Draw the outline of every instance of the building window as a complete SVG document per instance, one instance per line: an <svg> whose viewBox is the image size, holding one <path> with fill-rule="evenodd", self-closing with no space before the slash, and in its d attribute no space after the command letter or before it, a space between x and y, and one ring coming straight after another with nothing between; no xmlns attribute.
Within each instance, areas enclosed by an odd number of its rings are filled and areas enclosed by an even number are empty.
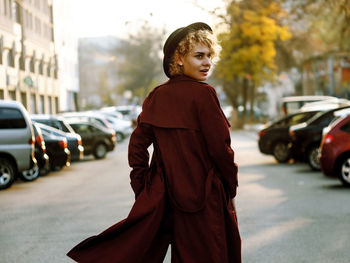
<svg viewBox="0 0 350 263"><path fill-rule="evenodd" d="M9 90L11 91L8 91L9 98L12 100L16 100L16 92L13 90Z"/></svg>
<svg viewBox="0 0 350 263"><path fill-rule="evenodd" d="M35 61L34 63L34 57L32 57L30 61L30 72L34 73L35 65L34 66Z"/></svg>
<svg viewBox="0 0 350 263"><path fill-rule="evenodd" d="M13 51L11 48L8 53L7 60L9 68L10 67L14 67L14 56Z"/></svg>
<svg viewBox="0 0 350 263"><path fill-rule="evenodd" d="M4 99L4 90L0 90L0 99Z"/></svg>
<svg viewBox="0 0 350 263"><path fill-rule="evenodd" d="M52 114L53 114L52 111L52 103L53 97L49 96L48 99L48 106L49 112L47 113Z"/></svg>
<svg viewBox="0 0 350 263"><path fill-rule="evenodd" d="M42 75L43 75L43 60L41 60L39 66L39 74Z"/></svg>
<svg viewBox="0 0 350 263"><path fill-rule="evenodd" d="M27 97L26 92L21 92L21 103L25 106L23 107L27 108Z"/></svg>
<svg viewBox="0 0 350 263"><path fill-rule="evenodd" d="M19 59L19 64L20 70L23 70L24 72L25 68L25 64L24 59L22 54Z"/></svg>
<svg viewBox="0 0 350 263"><path fill-rule="evenodd" d="M21 7L17 1L15 3L15 21L20 24L21 24L22 21L21 16Z"/></svg>
<svg viewBox="0 0 350 263"><path fill-rule="evenodd" d="M50 71L51 71L51 67L49 64L47 67L47 71L46 74L49 78L51 76Z"/></svg>
<svg viewBox="0 0 350 263"><path fill-rule="evenodd" d="M40 95L40 112L41 114L45 113L45 104L44 95Z"/></svg>
<svg viewBox="0 0 350 263"><path fill-rule="evenodd" d="M54 113L59 113L59 102L58 97L55 97L55 108L56 112Z"/></svg>
<svg viewBox="0 0 350 263"><path fill-rule="evenodd" d="M36 98L35 94L31 94L31 113L33 114L37 114L36 105Z"/></svg>

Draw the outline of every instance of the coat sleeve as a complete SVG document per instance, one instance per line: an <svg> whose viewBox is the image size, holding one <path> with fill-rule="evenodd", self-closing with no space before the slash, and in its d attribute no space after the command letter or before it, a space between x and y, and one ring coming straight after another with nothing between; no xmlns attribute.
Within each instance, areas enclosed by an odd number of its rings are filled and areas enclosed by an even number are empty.
<svg viewBox="0 0 350 263"><path fill-rule="evenodd" d="M149 168L149 156L148 147L152 144L154 136L153 135L153 131L150 125L140 123L140 116L138 119L137 125L130 137L129 145L128 150L128 157L129 165L132 169L130 173L131 185L136 197L142 190L144 186L145 176Z"/></svg>
<svg viewBox="0 0 350 263"><path fill-rule="evenodd" d="M229 192L231 198L235 197L238 184L238 168L234 160L234 152L231 147L229 124L223 112L222 111L214 88L209 85L203 88L198 100L198 115L202 133L203 133L209 154L220 174L224 185Z"/></svg>

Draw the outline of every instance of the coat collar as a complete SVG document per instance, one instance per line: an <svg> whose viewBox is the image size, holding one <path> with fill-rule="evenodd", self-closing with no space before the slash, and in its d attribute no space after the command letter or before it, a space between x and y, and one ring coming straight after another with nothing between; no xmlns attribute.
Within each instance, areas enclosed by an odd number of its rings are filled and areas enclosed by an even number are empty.
<svg viewBox="0 0 350 263"><path fill-rule="evenodd" d="M183 75L178 75L171 78L170 78L168 82L172 83L173 82L186 81L190 81L200 83L205 83L200 81L199 81L190 77L186 75L182 74Z"/></svg>

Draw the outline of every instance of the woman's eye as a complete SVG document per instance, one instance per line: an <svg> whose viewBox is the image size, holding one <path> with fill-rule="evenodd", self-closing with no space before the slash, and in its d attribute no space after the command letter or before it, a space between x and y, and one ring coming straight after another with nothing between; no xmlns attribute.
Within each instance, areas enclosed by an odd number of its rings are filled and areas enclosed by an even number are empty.
<svg viewBox="0 0 350 263"><path fill-rule="evenodd" d="M196 58L200 58L200 59L204 56L202 55L196 55Z"/></svg>

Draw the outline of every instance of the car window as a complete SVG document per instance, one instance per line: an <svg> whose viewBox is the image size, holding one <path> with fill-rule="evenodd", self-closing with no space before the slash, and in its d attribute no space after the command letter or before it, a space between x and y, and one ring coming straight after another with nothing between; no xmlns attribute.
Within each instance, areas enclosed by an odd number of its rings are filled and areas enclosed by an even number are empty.
<svg viewBox="0 0 350 263"><path fill-rule="evenodd" d="M91 133L94 133L99 131L96 127L92 126L89 126L89 129Z"/></svg>
<svg viewBox="0 0 350 263"><path fill-rule="evenodd" d="M20 110L11 108L0 108L0 129L15 129L26 128L27 126L23 115Z"/></svg>
<svg viewBox="0 0 350 263"><path fill-rule="evenodd" d="M95 119L95 121L99 124L103 126L106 126L105 122L103 122L103 121L99 119Z"/></svg>
<svg viewBox="0 0 350 263"><path fill-rule="evenodd" d="M317 119L312 123L315 125L324 126L328 126L331 121L332 121L334 117L334 113L332 112L324 114Z"/></svg>
<svg viewBox="0 0 350 263"><path fill-rule="evenodd" d="M69 125L65 123L65 122L61 120L57 121L59 122L61 126L63 131L68 133L72 133L75 131L73 131L67 127Z"/></svg>
<svg viewBox="0 0 350 263"><path fill-rule="evenodd" d="M53 127L57 129L62 130L62 128L59 123L58 123L55 121L49 121L49 126Z"/></svg>
<svg viewBox="0 0 350 263"><path fill-rule="evenodd" d="M345 132L350 133L350 121L347 122L347 123L343 125L340 129Z"/></svg>
<svg viewBox="0 0 350 263"><path fill-rule="evenodd" d="M89 129L89 125L87 124L73 124L71 125L74 130L79 134L86 134L90 133Z"/></svg>
<svg viewBox="0 0 350 263"><path fill-rule="evenodd" d="M316 114L316 112L306 112L292 116L289 120L289 124L288 122L289 125L293 125L301 123L306 121L312 117L312 116Z"/></svg>

